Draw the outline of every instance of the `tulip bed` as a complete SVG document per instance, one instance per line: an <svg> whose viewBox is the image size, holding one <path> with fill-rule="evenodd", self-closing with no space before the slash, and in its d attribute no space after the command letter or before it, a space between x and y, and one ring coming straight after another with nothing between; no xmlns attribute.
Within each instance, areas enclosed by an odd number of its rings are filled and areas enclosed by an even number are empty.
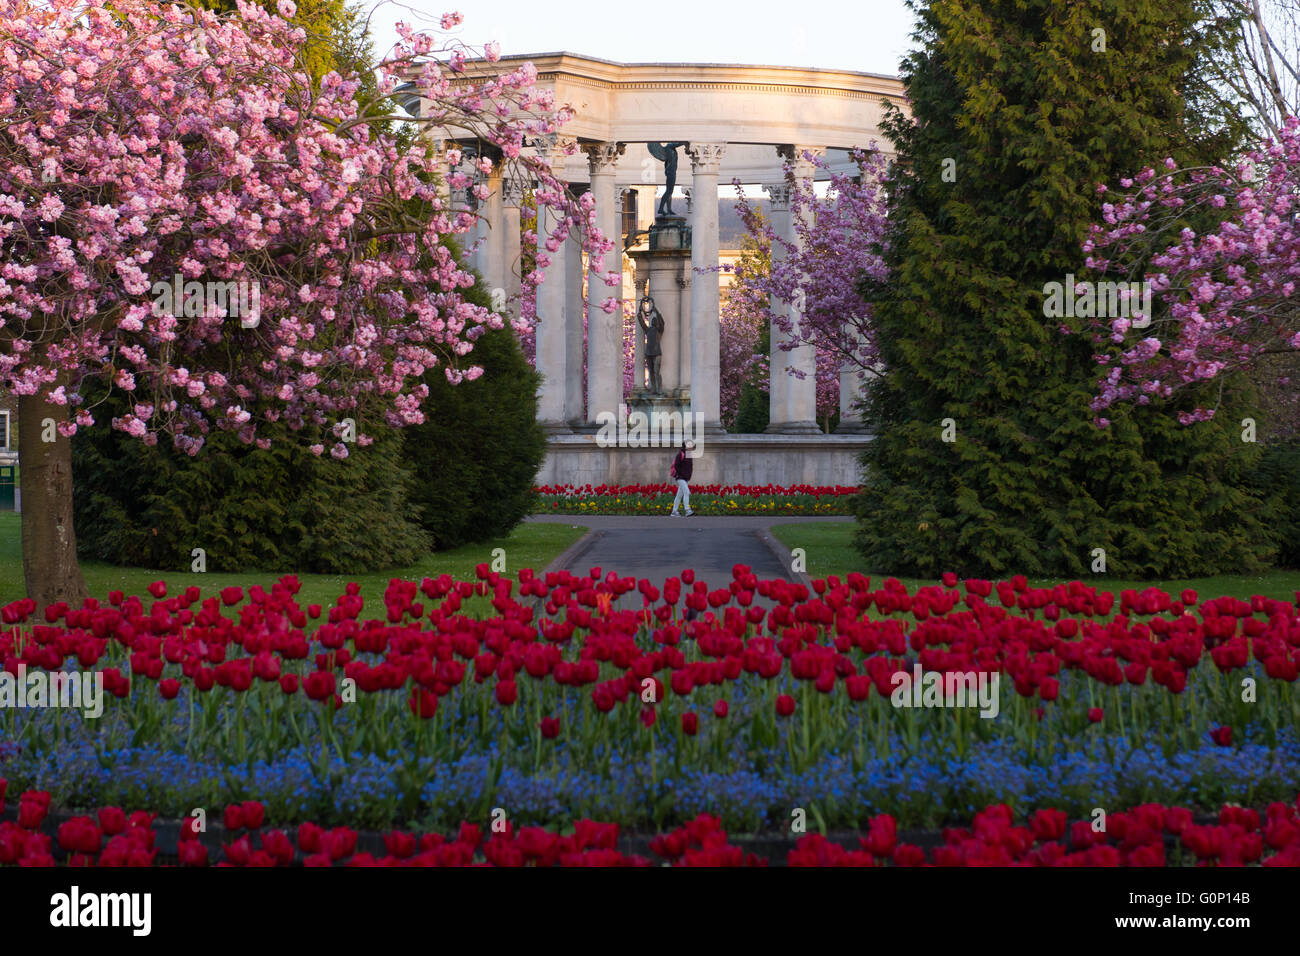
<svg viewBox="0 0 1300 956"><path fill-rule="evenodd" d="M1180 802L1199 812L1293 799L1300 774L1299 617L1295 602L1128 591L1116 596L1077 582L1039 589L1024 581L945 580L911 591L892 578L877 587L861 574L812 582L761 581L739 564L726 586L711 588L688 571L661 584L605 573L501 576L480 564L476 580L391 581L378 616L363 618L364 600L352 584L331 608L298 605L296 578L200 600L197 587L172 595L157 581L146 599L116 593L80 608L53 605L36 621L27 599L0 609L3 667L101 673L109 699L98 721L66 709L0 710L0 772L18 788L49 792L57 807L74 812L107 804L143 806L169 817L257 798L276 823L441 830L503 810L516 825L562 827L579 818L617 821L630 831L660 833L707 812L739 832L788 831L793 809L805 810L811 829L861 829L882 813L909 827L963 826L982 808L1003 804L1022 817L1047 806L1081 819L1101 808ZM919 665L927 672L971 671L1000 677L999 715L989 720L966 708L895 708L892 676ZM461 605L473 596L490 603L489 617L470 616Z"/></svg>
<svg viewBox="0 0 1300 956"><path fill-rule="evenodd" d="M647 842L652 858L620 848L620 825L580 819L565 834L530 825L517 830L509 820L492 829L464 821L453 836L395 830L382 834L382 852L360 848L362 835L349 826L322 827L309 821L298 825L295 835L267 825L266 807L254 800L226 807L218 835L196 816L181 820L164 858L155 824L157 813L109 807L53 825L48 820L50 793L32 790L21 795L15 819L0 821L0 864L149 867L173 860L183 866L461 866L486 863L496 866L649 866L657 862L677 866L765 866L769 860L732 842L718 818L704 814ZM799 836L784 860L790 866L980 866L997 865L1142 867L1180 864L1300 866L1300 797L1293 803L1272 803L1263 812L1225 805L1214 822L1197 822L1189 808L1147 804L1112 815L1101 831L1088 820L1070 821L1060 809L1039 809L1018 826L1011 808L999 804L977 813L969 827L947 829L927 846L901 839L896 820L888 814L871 818L864 834L847 846L816 833ZM0 817L4 814L5 779L0 778Z"/></svg>
<svg viewBox="0 0 1300 956"><path fill-rule="evenodd" d="M691 486L691 508L698 515L762 515L767 516L848 515L850 497L858 492L858 488L850 486L774 485L729 485L712 484ZM675 484L665 483L629 485L573 485L537 486L538 513L558 514L656 515L669 513L677 490Z"/></svg>

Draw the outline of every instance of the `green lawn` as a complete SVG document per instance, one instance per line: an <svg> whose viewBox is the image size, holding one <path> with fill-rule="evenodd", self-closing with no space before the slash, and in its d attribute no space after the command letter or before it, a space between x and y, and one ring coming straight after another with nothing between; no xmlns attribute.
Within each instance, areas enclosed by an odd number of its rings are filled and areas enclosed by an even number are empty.
<svg viewBox="0 0 1300 956"><path fill-rule="evenodd" d="M862 558L853 548L851 539L856 526L854 522L828 523L813 523L778 525L771 529L772 534L788 548L800 547L805 550L808 576L815 578L834 574L842 577L853 570L872 576L874 586L887 577L864 566ZM1140 589L1154 585L1174 594L1188 587L1195 589L1202 599L1227 595L1245 599L1258 594L1276 599L1295 600L1295 591L1300 590L1300 571L1273 570L1260 575L1231 575L1168 581L1137 581L1101 576L1085 582L1117 593L1126 589ZM938 583L934 580L899 577L900 581L912 590L921 585ZM1030 580L1034 587L1049 587L1062 582L1055 580Z"/></svg>
<svg viewBox="0 0 1300 956"><path fill-rule="evenodd" d="M512 576L527 566L539 572L584 534L587 529L566 524L522 522L509 536L430 555L416 565L360 575L297 574L303 586L297 600L304 606L315 603L331 606L350 580L360 584L369 609L382 606L382 596L391 577L418 580L447 573L459 579L473 580L475 565L485 562L492 564L494 548L504 548L506 572ZM172 595L190 585L198 585L207 597L230 585L249 586L257 583L267 587L290 570L277 573L171 572L119 567L99 562L84 561L82 568L90 594L104 601L111 590L121 590L129 594L146 595L146 585L160 579L167 581ZM21 561L20 515L0 511L0 605L21 598L25 593Z"/></svg>

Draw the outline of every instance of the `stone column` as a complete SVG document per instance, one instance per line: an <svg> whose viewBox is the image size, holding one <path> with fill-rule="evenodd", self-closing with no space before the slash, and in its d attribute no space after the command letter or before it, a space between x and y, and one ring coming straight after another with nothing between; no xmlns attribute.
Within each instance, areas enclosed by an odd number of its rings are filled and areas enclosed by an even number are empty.
<svg viewBox="0 0 1300 956"><path fill-rule="evenodd" d="M648 261L648 291L665 322L665 328L661 339L660 376L664 395L679 397L688 384L684 375L689 371L682 365L683 339L689 337L689 313L683 306L683 270L686 266L685 252L675 254L651 253L641 261Z"/></svg>
<svg viewBox="0 0 1300 956"><path fill-rule="evenodd" d="M719 143L692 143L686 148L692 162L693 177L691 191L693 214L691 262L691 292L690 381L691 411L701 416L706 427L720 429L720 368L719 277L716 272L700 271L717 268L719 251L718 190L718 174L726 146Z"/></svg>
<svg viewBox="0 0 1300 956"><path fill-rule="evenodd" d="M501 169L498 164L489 175L487 181L489 192L484 209L488 230L483 248L481 273L485 286L494 302L504 301L506 295L505 264L502 236L504 229L503 177Z"/></svg>
<svg viewBox="0 0 1300 956"><path fill-rule="evenodd" d="M653 225L655 217L657 186L650 184L631 187L637 194L638 230L643 233Z"/></svg>
<svg viewBox="0 0 1300 956"><path fill-rule="evenodd" d="M787 371L788 353L778 347L785 338L775 317L789 315L789 304L772 296L768 306L774 317L770 322L769 335L769 432L782 432L787 422L787 393L790 377ZM763 186L769 197L772 229L777 237L786 238L791 231L790 198L792 187L783 181ZM771 252L773 266L787 258L785 247L773 241Z"/></svg>
<svg viewBox="0 0 1300 956"><path fill-rule="evenodd" d="M568 392L570 379L581 371L569 367L568 323L572 316L566 315L567 242L554 243L555 249L548 248L549 235L561 223L553 207L541 205L537 207L537 256L549 256L550 262L545 267L539 266L544 278L537 291L536 368L544 376L539 393L538 419L549 432L567 432ZM548 162L557 177L563 180L566 155L560 140L537 146L539 155Z"/></svg>
<svg viewBox="0 0 1300 956"><path fill-rule="evenodd" d="M568 377L566 389L566 421L572 424L584 421L585 383L583 379L584 341L584 318L583 253L580 233L575 229L565 241L565 294L566 344Z"/></svg>
<svg viewBox="0 0 1300 956"><path fill-rule="evenodd" d="M523 183L516 181L503 181L501 227L498 231L502 282L507 302L507 314L516 318L520 315L520 302L522 271L521 246L521 209L523 193Z"/></svg>
<svg viewBox="0 0 1300 956"><path fill-rule="evenodd" d="M445 209L450 207L450 189L448 178L450 171L447 162L448 142L444 139L440 138L433 141L434 164L438 172L436 183L436 192Z"/></svg>
<svg viewBox="0 0 1300 956"><path fill-rule="evenodd" d="M786 433L798 434L802 433L813 434L821 431L816 418L816 357L814 345L807 343L798 346L786 353L786 366L803 372L803 378L787 373L785 412L784 420L776 430ZM782 149L783 155L791 161L794 184L801 188L811 184L815 171L814 164L802 156L806 152L824 156L825 148L796 145ZM801 244L792 209L788 215L786 240L797 249ZM803 317L792 303L789 312L795 339L799 340Z"/></svg>
<svg viewBox="0 0 1300 956"><path fill-rule="evenodd" d="M605 285L604 276L609 272L621 273L622 254L620 193L615 184L616 163L626 146L622 143L608 142L586 146L592 197L595 204L597 226L605 237L614 240L614 248L602 257L591 256L587 281L588 364L587 373L587 421L593 425L602 411L616 414L623 397L622 288ZM610 314L601 307L611 297L617 300L619 308Z"/></svg>

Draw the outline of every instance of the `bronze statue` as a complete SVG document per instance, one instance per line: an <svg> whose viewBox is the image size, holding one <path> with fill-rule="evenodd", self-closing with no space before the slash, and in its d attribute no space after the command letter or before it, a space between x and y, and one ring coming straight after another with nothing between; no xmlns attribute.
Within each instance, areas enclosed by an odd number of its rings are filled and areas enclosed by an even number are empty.
<svg viewBox="0 0 1300 956"><path fill-rule="evenodd" d="M642 297L638 306L637 319L645 337L645 360L650 382L649 387L652 394L662 394L659 368L662 351L661 341L665 326L664 319L655 306L653 299L648 293Z"/></svg>
<svg viewBox="0 0 1300 956"><path fill-rule="evenodd" d="M678 159L676 150L689 144L685 142L671 142L663 144L647 143L648 150L654 158L664 163L666 182L665 192L656 209L656 218L675 216L672 207L671 202L676 182L676 174Z"/></svg>

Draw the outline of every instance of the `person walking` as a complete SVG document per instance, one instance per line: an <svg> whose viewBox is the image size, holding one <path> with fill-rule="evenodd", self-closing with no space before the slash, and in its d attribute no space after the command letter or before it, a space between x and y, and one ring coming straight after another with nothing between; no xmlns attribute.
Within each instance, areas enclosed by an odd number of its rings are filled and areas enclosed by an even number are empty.
<svg viewBox="0 0 1300 956"><path fill-rule="evenodd" d="M684 440L671 466L670 475L676 482L677 490L672 507L671 516L676 517L683 516L679 512L679 505L685 505L685 516L692 516L694 512L690 509L690 493L689 482L692 476L693 462L688 452L694 448L694 442Z"/></svg>

